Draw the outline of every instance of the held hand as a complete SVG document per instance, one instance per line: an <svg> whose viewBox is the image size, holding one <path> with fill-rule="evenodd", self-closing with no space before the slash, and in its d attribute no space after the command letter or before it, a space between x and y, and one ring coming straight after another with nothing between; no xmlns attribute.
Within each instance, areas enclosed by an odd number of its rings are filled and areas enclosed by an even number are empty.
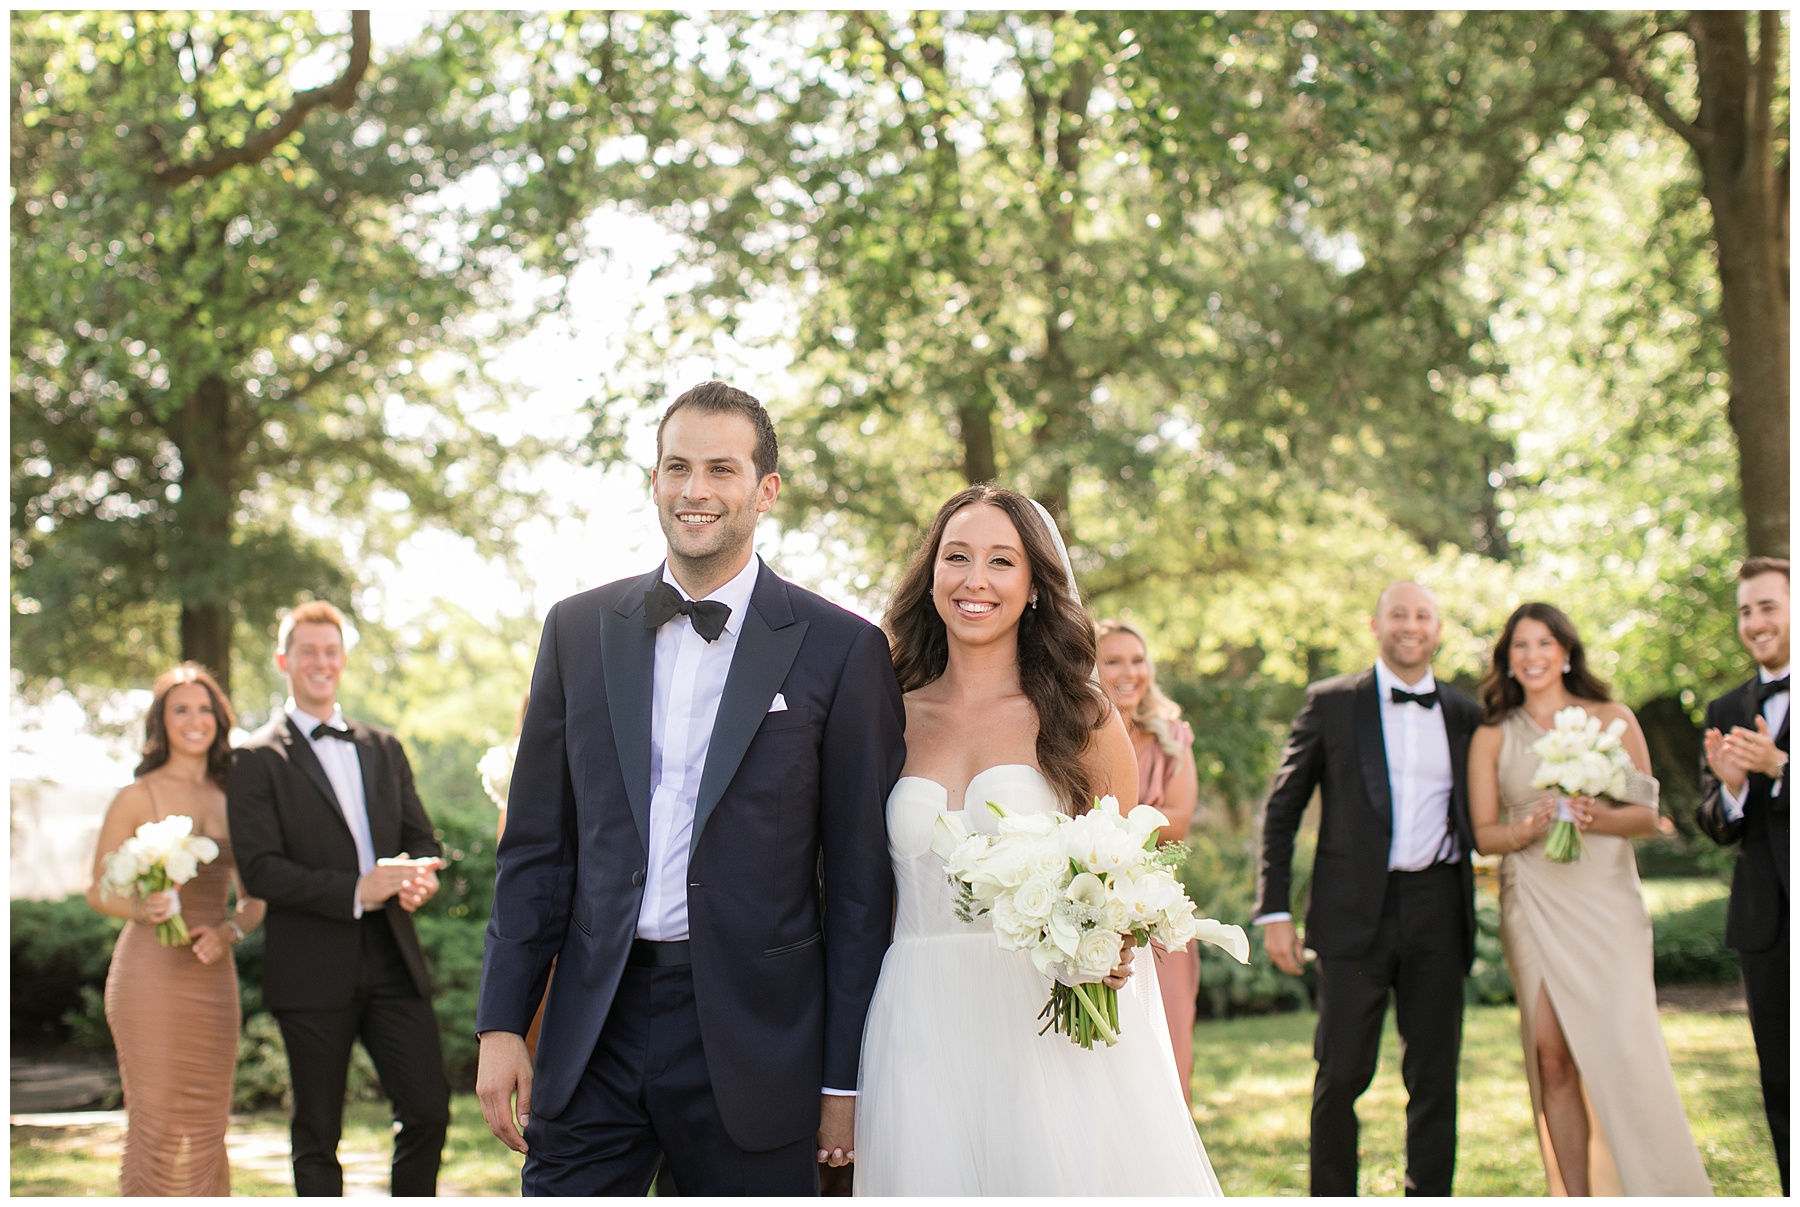
<svg viewBox="0 0 1800 1207"><path fill-rule="evenodd" d="M1136 940L1134 935L1126 934L1123 940L1119 965L1103 980L1103 984L1116 991L1124 988L1132 973L1132 965L1135 955Z"/></svg>
<svg viewBox="0 0 1800 1207"><path fill-rule="evenodd" d="M854 1117L856 1100L854 1096L822 1094L819 1130L817 1134L817 1162L835 1168L852 1163L855 1159L854 1142Z"/></svg>
<svg viewBox="0 0 1800 1207"><path fill-rule="evenodd" d="M1538 807L1527 817L1513 824L1520 850L1529 846L1545 834L1555 819L1556 805L1553 797L1545 797L1540 800Z"/></svg>
<svg viewBox="0 0 1800 1207"><path fill-rule="evenodd" d="M177 896L175 890L166 890L149 894L142 898L142 920L150 924L159 924L175 916Z"/></svg>
<svg viewBox="0 0 1800 1207"><path fill-rule="evenodd" d="M402 908L409 912L413 912L433 897L441 885L434 869L428 868L415 869L415 874L403 883L399 893L399 898Z"/></svg>
<svg viewBox="0 0 1800 1207"><path fill-rule="evenodd" d="M1266 950L1277 967L1288 974L1298 976L1303 974L1304 947L1291 920L1284 919L1265 923L1263 941Z"/></svg>
<svg viewBox="0 0 1800 1207"><path fill-rule="evenodd" d="M1703 739L1706 760L1713 773L1732 796L1739 796L1744 788L1748 770L1740 761L1741 756L1727 749L1724 735L1718 729L1707 729Z"/></svg>
<svg viewBox="0 0 1800 1207"><path fill-rule="evenodd" d="M529 1150L521 1132L529 1123L533 1070L524 1037L515 1033L491 1031L479 1035L478 1072L476 1090L484 1118L493 1134L511 1150L523 1154ZM516 1095L517 1112L515 1124L514 1100Z"/></svg>
<svg viewBox="0 0 1800 1207"><path fill-rule="evenodd" d="M1765 718L1759 715L1755 719L1755 730L1737 727L1723 738L1723 747L1748 772L1755 772L1774 778L1779 776L1789 757L1776 746Z"/></svg>
<svg viewBox="0 0 1800 1207"><path fill-rule="evenodd" d="M1593 822L1598 803L1594 798L1585 796L1570 796L1568 800L1568 810L1578 831L1586 832Z"/></svg>
<svg viewBox="0 0 1800 1207"><path fill-rule="evenodd" d="M192 950L196 958L203 964L209 965L219 959L227 958L231 947L230 930L222 924L218 926L192 928L190 933L192 938Z"/></svg>

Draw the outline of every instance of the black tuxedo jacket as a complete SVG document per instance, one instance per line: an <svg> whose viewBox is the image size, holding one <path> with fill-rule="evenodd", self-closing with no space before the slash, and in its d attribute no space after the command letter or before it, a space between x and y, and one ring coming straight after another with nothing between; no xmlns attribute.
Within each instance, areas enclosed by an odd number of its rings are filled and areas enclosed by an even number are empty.
<svg viewBox="0 0 1800 1207"><path fill-rule="evenodd" d="M234 855L247 892L268 902L262 1000L269 1010L340 1009L352 1004L361 953L360 923L354 917L355 888L359 875L355 843L325 771L309 743L283 710L235 752L227 793L228 820ZM348 725L359 757L372 846L375 858L436 855L441 852L414 786L410 765L399 740L386 730L351 720ZM381 910L391 927L410 974L421 995L431 998L431 985L410 914L391 898Z"/></svg>
<svg viewBox="0 0 1800 1207"><path fill-rule="evenodd" d="M1723 811L1722 786L1702 754L1700 762L1701 803L1696 813L1697 824L1720 845L1740 844L1735 862L1724 944L1741 952L1761 953L1774 947L1780 939L1788 902L1789 848L1789 777L1784 767L1780 795L1770 795L1774 780L1757 772L1749 775L1744 813L1738 822L1728 821ZM1759 679L1753 679L1709 704L1704 725L1728 734L1735 725L1754 730L1756 717L1760 715ZM1792 717L1792 704L1777 739L1785 747Z"/></svg>
<svg viewBox="0 0 1800 1207"><path fill-rule="evenodd" d="M1291 868L1295 833L1315 787L1321 790L1320 829L1305 921L1305 944L1326 958L1354 958L1368 953L1383 912L1392 832L1392 803L1375 670L1370 669L1313 684L1295 721L1263 813L1263 845L1256 916L1291 910ZM1470 740L1479 722L1479 708L1465 696L1439 681L1437 687L1448 739L1453 775L1450 816L1461 850L1464 908L1465 969L1473 962L1475 929L1471 854L1475 848L1467 797L1467 757Z"/></svg>
<svg viewBox="0 0 1800 1207"><path fill-rule="evenodd" d="M904 711L885 637L870 624L760 568L718 709L693 822L687 892L693 984L705 1056L723 1123L738 1148L766 1152L815 1133L822 1087L855 1089L864 1021L889 938L894 892L885 831L885 800L904 762ZM485 950L477 1029L526 1033L557 958L536 1052L532 1113L555 1119L566 1108L608 1015L637 928L648 856L654 632L645 626L643 596L662 579L660 569L559 601L546 619L511 785ZM787 710L767 711L779 691Z"/></svg>

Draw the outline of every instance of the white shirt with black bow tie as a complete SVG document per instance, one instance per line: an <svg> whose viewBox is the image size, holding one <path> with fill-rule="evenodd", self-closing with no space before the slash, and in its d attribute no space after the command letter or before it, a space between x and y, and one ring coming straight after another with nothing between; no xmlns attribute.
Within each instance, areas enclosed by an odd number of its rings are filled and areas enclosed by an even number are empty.
<svg viewBox="0 0 1800 1207"><path fill-rule="evenodd" d="M324 722L300 709L291 695L286 702L285 709L293 725L307 741L324 770L353 839L357 853L359 880L376 867L358 749L355 742L325 734L315 737L313 733L323 725L347 733L348 725L340 706L335 704L331 716ZM359 892L353 889L353 917L360 918L364 912Z"/></svg>

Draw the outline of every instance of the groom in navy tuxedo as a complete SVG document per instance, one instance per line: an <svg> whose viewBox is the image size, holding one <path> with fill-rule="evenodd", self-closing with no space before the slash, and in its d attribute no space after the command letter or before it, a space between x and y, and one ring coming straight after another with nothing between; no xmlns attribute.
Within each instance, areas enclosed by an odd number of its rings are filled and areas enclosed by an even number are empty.
<svg viewBox="0 0 1800 1207"><path fill-rule="evenodd" d="M1696 820L1717 843L1738 846L1726 922L1725 943L1739 954L1753 1036L1759 1060L1762 1090L1784 1194L1789 1190L1788 1136L1789 1070L1789 788L1790 566L1785 559L1751 558L1738 571L1739 636L1757 664L1757 676L1708 705L1701 775L1702 798Z"/></svg>
<svg viewBox="0 0 1800 1207"><path fill-rule="evenodd" d="M487 935L477 1021L480 1051L477 1091L490 1129L525 1159L525 1195L645 1195L664 1157L681 1195L816 1195L820 1159L839 1166L850 1157L862 1027L889 937L893 898L883 807L904 760L904 712L886 641L876 627L777 576L752 554L754 525L779 494L775 431L758 400L719 381L681 394L662 416L652 488L669 553L657 570L561 600L546 619L515 765ZM556 960L533 1066L523 1041Z"/></svg>

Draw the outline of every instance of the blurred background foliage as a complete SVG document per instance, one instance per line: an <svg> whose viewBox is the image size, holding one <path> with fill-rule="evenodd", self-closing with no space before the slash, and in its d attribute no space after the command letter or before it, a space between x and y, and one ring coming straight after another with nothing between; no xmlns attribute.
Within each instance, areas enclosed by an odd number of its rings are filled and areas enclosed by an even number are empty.
<svg viewBox="0 0 1800 1207"><path fill-rule="evenodd" d="M1699 708L1747 671L1731 620L1732 564L1748 550L1786 555L1786 291L1779 342L1728 337L1742 317L1720 285L1721 207L1740 215L1691 139L1702 87L1737 88L1763 132L1745 144L1747 188L1785 177L1789 139L1785 15L1525 12L809 12L767 14L460 12L425 16L403 44L373 44L367 22L312 13L24 12L12 14L11 600L14 691L141 685L179 656L226 674L246 723L261 723L280 693L269 658L276 607L313 595L348 604L360 631L344 707L401 733L453 866L421 926L452 1018L473 991L492 872L493 813L473 770L484 748L510 736L536 645L536 616L479 621L453 601L393 622L366 572L426 526L454 532L518 576L513 528L539 504L521 472L546 455L623 464L627 435L681 387L666 366L707 358L724 375L758 351L782 369L757 383L784 436L780 547L823 553L825 586L877 612L935 504L966 481L993 478L1031 491L1058 514L1094 613L1129 617L1150 633L1162 683L1194 725L1204 807L1190 872L1196 899L1230 921L1247 906L1255 813L1305 682L1370 662L1367 614L1385 582L1413 576L1436 590L1446 620L1440 675L1471 688L1508 610L1537 597L1569 610L1619 697L1641 712L1679 837L1644 846L1645 870L1710 872L1719 856L1690 842ZM588 383L582 439L498 438L491 418L516 400L487 371L496 350L547 313L568 314L571 274L599 255L593 221L614 214L650 216L678 240L638 303L631 344ZM1297 993L1254 968L1207 987L1216 1012ZM1769 72L1747 82L1699 50L1698 25ZM1781 494L1757 487L1750 459L1779 449ZM1786 191L1774 251L1786 281ZM1779 357L1779 422L1764 402Z"/></svg>

